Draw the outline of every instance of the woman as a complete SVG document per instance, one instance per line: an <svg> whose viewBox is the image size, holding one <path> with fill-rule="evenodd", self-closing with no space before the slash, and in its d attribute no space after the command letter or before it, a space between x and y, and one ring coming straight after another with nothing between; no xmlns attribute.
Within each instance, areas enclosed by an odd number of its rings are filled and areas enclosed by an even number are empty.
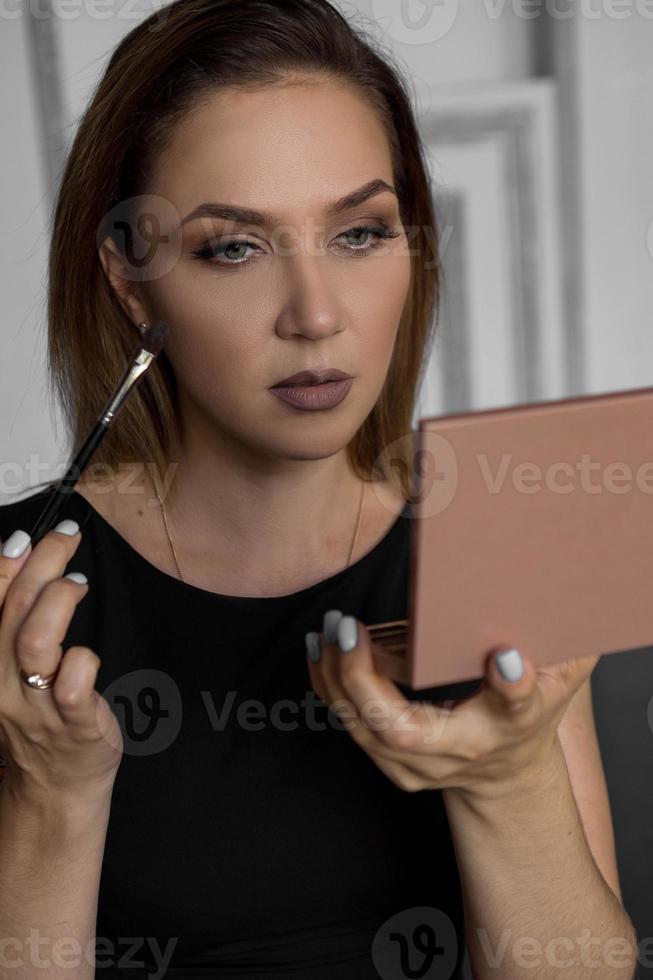
<svg viewBox="0 0 653 980"><path fill-rule="evenodd" d="M596 975L586 942L604 980L631 977L636 954L632 926L622 906L605 785L591 715L590 658L537 670L515 650L489 659L484 685L447 712L377 674L365 623L406 616L411 418L440 292L434 213L422 148L401 75L324 0L179 0L142 23L119 44L79 127L62 180L52 239L49 304L49 361L74 442L79 446L144 328L158 318L171 325L164 352L133 395L68 502L64 521L32 550L25 531L43 507L45 491L0 509L1 745L8 764L0 802L0 927L15 937L16 977L32 975L26 935L38 923L42 977L59 967L57 939L73 940L65 961L83 978L99 975L339 978L460 976L466 938L475 977L517 978L539 957L539 977L559 976L561 957L577 979ZM303 370L337 369L350 379L288 393L279 383ZM437 701L462 692L460 686L431 691ZM28 682L36 673L52 683L41 691ZM385 725L367 714L372 705L382 708Z"/></svg>

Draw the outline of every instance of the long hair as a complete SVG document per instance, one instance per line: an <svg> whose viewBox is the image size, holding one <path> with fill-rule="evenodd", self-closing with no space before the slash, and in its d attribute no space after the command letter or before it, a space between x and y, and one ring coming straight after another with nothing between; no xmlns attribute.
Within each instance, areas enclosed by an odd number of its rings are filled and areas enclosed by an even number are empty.
<svg viewBox="0 0 653 980"><path fill-rule="evenodd" d="M62 176L55 210L48 268L48 371L52 391L58 396L73 451L79 448L136 347L134 326L117 299L101 265L97 243L106 216L123 202L148 192L148 179L177 122L218 90L301 82L302 77L329 80L353 87L377 114L388 137L402 223L410 230L411 281L387 375L377 402L347 447L350 463L359 478L372 479L396 468L405 499L413 493L411 430L414 405L437 320L442 275L433 202L425 154L412 110L407 84L388 53L381 53L326 0L176 0L139 23L116 47L80 121ZM92 463L111 468L136 461L153 463L161 474L175 458L180 434L175 375L163 351L125 403L118 421L111 426Z"/></svg>

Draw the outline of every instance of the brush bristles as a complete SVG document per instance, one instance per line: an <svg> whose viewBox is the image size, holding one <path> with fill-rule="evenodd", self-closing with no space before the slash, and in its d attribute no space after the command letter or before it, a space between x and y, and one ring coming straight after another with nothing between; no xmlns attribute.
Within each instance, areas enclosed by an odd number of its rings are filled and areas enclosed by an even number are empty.
<svg viewBox="0 0 653 980"><path fill-rule="evenodd" d="M168 330L168 325L162 321L157 321L146 331L141 340L141 347L155 356L159 354L163 347L164 340Z"/></svg>

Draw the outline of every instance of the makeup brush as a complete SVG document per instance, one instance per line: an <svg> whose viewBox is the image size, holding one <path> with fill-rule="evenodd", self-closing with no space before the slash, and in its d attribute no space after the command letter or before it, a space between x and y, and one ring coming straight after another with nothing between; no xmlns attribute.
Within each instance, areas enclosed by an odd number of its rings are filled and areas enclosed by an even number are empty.
<svg viewBox="0 0 653 980"><path fill-rule="evenodd" d="M32 547L46 534L55 521L67 495L79 480L83 471L96 450L129 394L163 348L163 343L169 326L164 321L156 321L145 333L140 341L140 346L137 350L95 425L79 450L38 519L31 533Z"/></svg>

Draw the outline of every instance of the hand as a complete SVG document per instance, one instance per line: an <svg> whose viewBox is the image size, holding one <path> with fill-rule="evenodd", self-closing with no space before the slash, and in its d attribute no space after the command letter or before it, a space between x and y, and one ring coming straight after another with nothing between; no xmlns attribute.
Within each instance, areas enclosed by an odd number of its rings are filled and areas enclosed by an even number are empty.
<svg viewBox="0 0 653 980"><path fill-rule="evenodd" d="M30 542L17 558L0 555L0 753L8 762L0 792L31 801L55 796L68 801L93 800L109 795L122 755L122 737L119 724L108 703L93 689L101 659L88 647L70 647L63 657L61 643L76 607L86 594L89 586L61 576L81 541L81 533L67 534L54 530L46 534L32 550ZM45 690L31 689L19 676L19 666L28 673L57 674L53 687ZM67 530L75 530L75 522L66 522Z"/></svg>
<svg viewBox="0 0 653 980"><path fill-rule="evenodd" d="M450 788L472 795L496 797L510 791L511 784L525 774L534 778L546 770L547 761L557 744L557 727L573 695L594 669L601 656L589 656L537 668L516 650L507 656L508 665L519 668L520 659L524 672L514 681L504 679L498 669L496 654L488 654L483 685L474 695L448 708L426 701L408 701L393 682L375 670L374 655L375 645L363 623L334 609L325 615L322 633L307 633L308 670L315 693L345 722L350 736L397 786L409 792L438 788Z"/></svg>

